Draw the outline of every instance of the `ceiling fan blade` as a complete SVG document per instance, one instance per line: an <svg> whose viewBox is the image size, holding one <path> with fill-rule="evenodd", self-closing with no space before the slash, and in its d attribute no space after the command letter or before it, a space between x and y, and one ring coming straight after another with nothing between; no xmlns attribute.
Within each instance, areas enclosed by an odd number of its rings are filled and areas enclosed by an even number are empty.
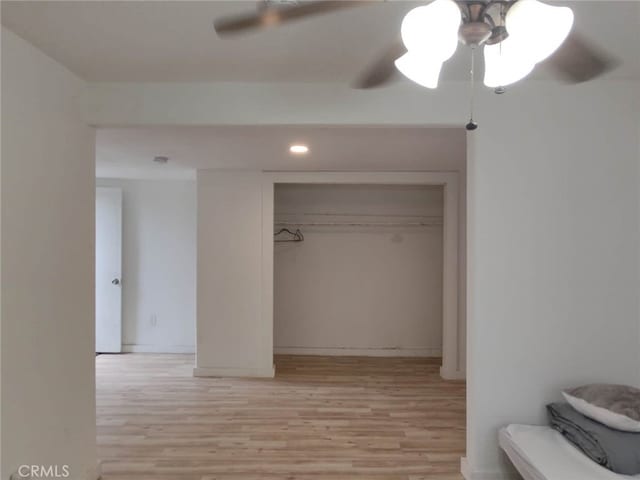
<svg viewBox="0 0 640 480"><path fill-rule="evenodd" d="M288 6L278 7L268 7L258 11L247 14L243 14L219 18L214 21L214 28L219 36L242 33L250 30L279 25L283 23L298 20L304 18L333 12L345 9L369 4L378 0L314 0Z"/></svg>
<svg viewBox="0 0 640 480"><path fill-rule="evenodd" d="M236 33L240 33L246 30L257 28L264 26L266 12L253 12L248 14L240 14L231 16L227 16L219 18L214 21L214 28L217 34L220 36Z"/></svg>
<svg viewBox="0 0 640 480"><path fill-rule="evenodd" d="M365 69L352 85L355 89L367 89L379 87L389 83L398 72L394 62L408 51L399 37L389 48Z"/></svg>
<svg viewBox="0 0 640 480"><path fill-rule="evenodd" d="M545 62L549 65L560 78L568 83L576 84L589 81L617 67L619 62L614 57L595 46L574 30L567 38L560 48Z"/></svg>

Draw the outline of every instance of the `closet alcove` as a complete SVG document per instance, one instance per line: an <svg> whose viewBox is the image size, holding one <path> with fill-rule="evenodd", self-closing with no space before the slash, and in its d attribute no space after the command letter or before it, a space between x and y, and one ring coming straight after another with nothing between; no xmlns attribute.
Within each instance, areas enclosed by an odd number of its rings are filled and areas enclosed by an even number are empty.
<svg viewBox="0 0 640 480"><path fill-rule="evenodd" d="M443 302L443 186L434 185L336 184L289 184L275 184L274 193L274 300L274 354L285 354L395 356L442 357ZM293 239L294 232L300 232L301 238Z"/></svg>

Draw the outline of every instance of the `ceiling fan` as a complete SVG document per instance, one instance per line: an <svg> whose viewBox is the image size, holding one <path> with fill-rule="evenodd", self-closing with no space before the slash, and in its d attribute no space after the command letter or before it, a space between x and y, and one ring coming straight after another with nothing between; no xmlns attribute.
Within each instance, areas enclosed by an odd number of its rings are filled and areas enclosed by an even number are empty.
<svg viewBox="0 0 640 480"><path fill-rule="evenodd" d="M389 81L397 69L414 81L428 87L435 88L440 66L455 53L458 41L473 48L484 47L485 67L485 84L490 87L503 87L526 77L536 65L549 57L547 62L560 77L571 83L579 83L598 77L613 67L615 63L612 57L585 41L577 32L572 31L573 13L569 7L547 5L537 0L437 0L410 10L402 22L400 39L388 48L354 83L355 88L371 88L383 85ZM219 36L226 37L267 27L273 27L302 19L355 7L381 3L387 0L262 0L254 12L215 19L214 26Z"/></svg>
<svg viewBox="0 0 640 480"><path fill-rule="evenodd" d="M352 85L356 88L366 89L386 85L397 71L418 84L428 88L437 88L441 67L455 52L459 43L472 48L471 82L473 86L473 60L476 50L483 48L485 64L484 84L499 93L504 93L504 87L525 78L539 63L546 62L560 78L570 83L579 83L591 80L612 69L616 63L612 57L584 40L573 28L574 14L570 7L549 5L537 0L435 0L413 8L403 19L399 38L362 73ZM219 36L226 37L263 28L277 26L301 19L366 5L379 4L388 0L262 0L255 12L216 19L213 26ZM466 128L476 129L472 119Z"/></svg>

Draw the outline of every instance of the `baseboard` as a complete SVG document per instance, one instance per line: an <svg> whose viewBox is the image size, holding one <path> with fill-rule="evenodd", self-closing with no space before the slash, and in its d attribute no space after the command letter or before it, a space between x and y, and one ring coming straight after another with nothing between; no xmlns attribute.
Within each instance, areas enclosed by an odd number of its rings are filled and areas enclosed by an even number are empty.
<svg viewBox="0 0 640 480"><path fill-rule="evenodd" d="M460 468L461 473L465 480L471 480L471 474L470 474L468 462L466 457L462 457L460 460L461 465Z"/></svg>
<svg viewBox="0 0 640 480"><path fill-rule="evenodd" d="M381 357L442 357L442 349L429 347L407 348L363 348L341 347L280 347L276 346L274 349L274 354L293 355L341 356L358 356Z"/></svg>
<svg viewBox="0 0 640 480"><path fill-rule="evenodd" d="M469 465L466 457L461 457L461 473L465 480L517 480L522 478L518 476L513 474L500 472L472 471Z"/></svg>
<svg viewBox="0 0 640 480"><path fill-rule="evenodd" d="M275 367L271 366L270 368L246 368L224 367L195 367L193 370L193 376L198 377L237 377L260 378L273 378L275 375Z"/></svg>
<svg viewBox="0 0 640 480"><path fill-rule="evenodd" d="M195 353L195 346L191 345L151 345L129 344L124 344L122 347L122 353L163 353L186 354L191 354Z"/></svg>
<svg viewBox="0 0 640 480"><path fill-rule="evenodd" d="M441 377L446 380L466 380L466 374L464 371L460 370L447 369L441 366L440 371Z"/></svg>

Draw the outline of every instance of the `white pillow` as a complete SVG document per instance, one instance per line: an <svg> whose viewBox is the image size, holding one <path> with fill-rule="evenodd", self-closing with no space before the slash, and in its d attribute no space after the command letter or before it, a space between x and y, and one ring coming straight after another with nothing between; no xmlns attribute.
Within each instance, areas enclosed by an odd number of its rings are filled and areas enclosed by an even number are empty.
<svg viewBox="0 0 640 480"><path fill-rule="evenodd" d="M566 390L562 393L567 402L576 410L584 415L613 429L630 432L640 432L640 390L632 387L619 385L593 384Z"/></svg>

